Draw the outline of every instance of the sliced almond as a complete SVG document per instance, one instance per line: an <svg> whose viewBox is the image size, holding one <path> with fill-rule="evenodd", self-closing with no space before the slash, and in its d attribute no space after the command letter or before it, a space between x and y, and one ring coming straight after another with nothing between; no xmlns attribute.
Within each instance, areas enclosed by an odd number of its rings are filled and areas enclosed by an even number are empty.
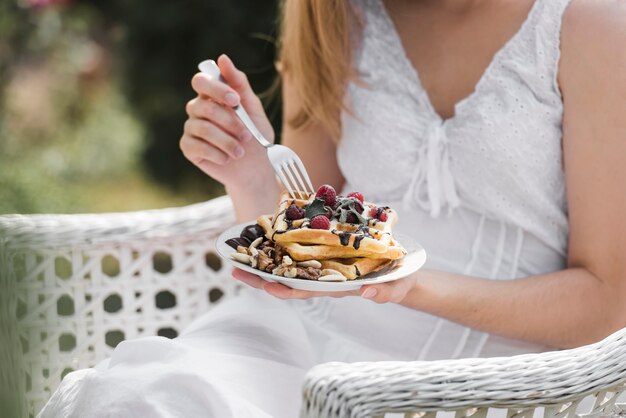
<svg viewBox="0 0 626 418"><path fill-rule="evenodd" d="M230 253L230 257L235 260L246 264L251 265L252 263L252 257L246 254L238 253L240 252Z"/></svg>
<svg viewBox="0 0 626 418"><path fill-rule="evenodd" d="M250 263L253 268L257 268L258 262L258 252L257 250L257 254L252 256L251 257L251 263Z"/></svg>
<svg viewBox="0 0 626 418"><path fill-rule="evenodd" d="M332 269L323 269L321 273L323 275L321 276L330 275L339 275L344 276L339 271Z"/></svg>
<svg viewBox="0 0 626 418"><path fill-rule="evenodd" d="M264 238L265 237L259 237L253 241L250 245L249 248L255 248L257 247L263 242Z"/></svg>
<svg viewBox="0 0 626 418"><path fill-rule="evenodd" d="M258 256L259 252L256 247L254 247L251 245L248 249L250 253L251 256L256 257Z"/></svg>
<svg viewBox="0 0 626 418"><path fill-rule="evenodd" d="M238 246L237 248L237 252L243 254L249 255L249 251L247 247L242 246Z"/></svg>
<svg viewBox="0 0 626 418"><path fill-rule="evenodd" d="M332 282L340 282L347 281L347 278L341 274L330 274L328 275L323 275L318 278L319 281Z"/></svg>
<svg viewBox="0 0 626 418"><path fill-rule="evenodd" d="M299 267L308 268L306 267L320 268L323 266L322 265L319 261L315 260L311 260L307 261L297 262L297 266Z"/></svg>

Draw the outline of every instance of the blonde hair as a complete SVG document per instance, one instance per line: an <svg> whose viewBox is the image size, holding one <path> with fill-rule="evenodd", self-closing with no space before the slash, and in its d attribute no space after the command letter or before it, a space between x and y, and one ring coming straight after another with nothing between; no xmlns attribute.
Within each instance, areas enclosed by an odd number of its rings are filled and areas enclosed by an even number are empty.
<svg viewBox="0 0 626 418"><path fill-rule="evenodd" d="M301 103L301 110L288 122L294 129L304 129L312 123L320 123L331 135L335 142L339 140L341 133L340 115L342 110L350 111L344 102L346 82L359 79L352 65L352 42L351 35L360 24L349 0L282 0L278 64L277 68L283 77L288 76L290 82L298 93Z"/></svg>

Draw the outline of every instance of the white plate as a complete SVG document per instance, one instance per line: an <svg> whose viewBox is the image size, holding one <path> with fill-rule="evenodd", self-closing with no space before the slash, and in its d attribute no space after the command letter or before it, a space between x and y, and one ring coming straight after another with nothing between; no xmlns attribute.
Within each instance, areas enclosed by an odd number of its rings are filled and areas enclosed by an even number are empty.
<svg viewBox="0 0 626 418"><path fill-rule="evenodd" d="M426 260L426 252L415 240L402 234L394 233L394 238L404 246L408 254L403 258L390 267L368 275L361 279L352 280L343 282L326 282L295 278L287 278L269 273L253 268L249 265L231 259L230 254L236 250L226 244L226 240L239 236L244 227L253 223L247 222L228 228L217 238L216 247L218 254L234 266L257 275L268 281L281 283L291 288L314 291L344 291L357 289L364 285L393 281L407 276L413 273L423 266Z"/></svg>

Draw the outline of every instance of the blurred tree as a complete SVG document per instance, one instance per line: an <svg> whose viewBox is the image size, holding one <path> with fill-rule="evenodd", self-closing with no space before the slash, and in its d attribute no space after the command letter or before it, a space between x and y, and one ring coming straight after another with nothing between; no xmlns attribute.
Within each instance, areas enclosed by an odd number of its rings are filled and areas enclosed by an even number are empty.
<svg viewBox="0 0 626 418"><path fill-rule="evenodd" d="M211 198L223 190L183 158L178 145L185 117L185 103L194 96L189 82L199 61L225 52L247 73L256 92L265 92L275 80L273 39L277 14L277 0L240 0L229 2L210 0L131 2L120 0L6 0L0 3L0 213L57 212L124 210L185 203ZM280 100L275 100L268 110L275 127L280 126ZM169 195L162 190L163 184L169 187ZM125 193L119 193L123 182Z"/></svg>

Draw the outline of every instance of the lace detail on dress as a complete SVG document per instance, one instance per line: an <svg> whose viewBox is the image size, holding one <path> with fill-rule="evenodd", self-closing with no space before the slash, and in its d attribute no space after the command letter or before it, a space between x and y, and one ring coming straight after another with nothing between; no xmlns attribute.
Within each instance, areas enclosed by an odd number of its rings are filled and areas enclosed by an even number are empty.
<svg viewBox="0 0 626 418"><path fill-rule="evenodd" d="M449 214L461 206L529 232L561 254L566 255L568 227L561 145L563 104L556 80L562 15L570 0L536 0L518 32L497 52L470 95L456 104L454 117L443 121L433 108L415 70L412 66L381 0L354 0L364 19L362 38L355 59L355 65L366 87L349 84L347 92L352 114L342 113L343 136L338 148L338 162L350 188L363 191L374 200L404 202L405 210L421 209L436 218L443 212Z"/></svg>

